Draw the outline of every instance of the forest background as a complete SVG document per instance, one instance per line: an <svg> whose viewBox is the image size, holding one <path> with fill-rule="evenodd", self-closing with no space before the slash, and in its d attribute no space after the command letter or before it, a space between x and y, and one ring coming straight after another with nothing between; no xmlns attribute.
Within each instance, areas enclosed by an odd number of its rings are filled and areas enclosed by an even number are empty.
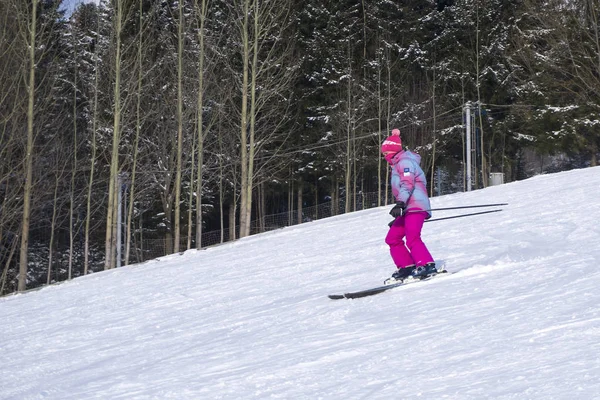
<svg viewBox="0 0 600 400"><path fill-rule="evenodd" d="M421 155L432 196L466 190L466 141L472 146L472 188L487 187L491 174L499 174L508 182L541 173L597 165L600 140L600 30L597 0L361 0L114 0L80 4L67 16L62 0L0 0L0 295L193 248L197 248L304 221L389 203L388 168L379 153L379 145L394 127L401 129L403 144ZM465 136L465 109L469 108L473 130Z"/></svg>

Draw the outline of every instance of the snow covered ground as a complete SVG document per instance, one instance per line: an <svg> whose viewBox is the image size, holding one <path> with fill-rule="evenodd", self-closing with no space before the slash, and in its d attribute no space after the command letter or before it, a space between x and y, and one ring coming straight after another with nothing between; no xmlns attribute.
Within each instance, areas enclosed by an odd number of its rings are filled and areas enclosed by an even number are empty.
<svg viewBox="0 0 600 400"><path fill-rule="evenodd" d="M202 251L190 251L141 264L95 274L33 292L0 298L0 399L490 399L600 399L600 167L541 176L483 190L432 198L433 207L508 202L502 212L424 224L423 236L436 260L454 274L355 300L330 300L326 295L377 286L394 271L384 240L389 220L388 207L367 210L266 233ZM477 210L435 212L434 219Z"/></svg>

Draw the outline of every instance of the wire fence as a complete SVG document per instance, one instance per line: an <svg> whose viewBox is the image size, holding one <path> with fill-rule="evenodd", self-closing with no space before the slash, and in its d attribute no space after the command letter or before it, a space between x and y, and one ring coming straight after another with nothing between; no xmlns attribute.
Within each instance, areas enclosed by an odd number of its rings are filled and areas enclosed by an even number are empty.
<svg viewBox="0 0 600 400"><path fill-rule="evenodd" d="M252 220L249 233L252 235L329 217L346 213L346 198L342 197L338 202L329 201L313 206L265 216L260 219ZM142 239L138 251L138 261L143 261L167 255L172 247L169 242L170 238L162 238L158 239ZM236 226L235 235L231 235L230 229L208 231L201 234L201 249L230 241L231 237L239 238L239 226ZM356 205L351 207L351 211L357 211L385 205L385 193L381 193L381 202L377 191L372 193L359 193L356 197ZM188 249L188 237L182 237L180 243L180 249ZM196 248L194 237L191 241L191 248ZM388 193L388 202L393 200L392 194Z"/></svg>
<svg viewBox="0 0 600 400"><path fill-rule="evenodd" d="M100 236L94 232L90 236L101 240L91 240L89 248L85 247L86 240L81 223L71 236L71 232L52 228L38 229L30 233L27 275L27 289L34 289L49 283L57 283L90 273L105 270L105 248ZM394 199L390 192L360 192L348 199L342 195L336 201L330 200L317 205L264 216L251 222L250 235L253 235L346 213L346 201L349 201L349 212L364 210L393 203ZM129 258L125 256L125 240L121 248L121 265L139 263L174 253L174 236L164 229L148 229L138 225L131 237ZM18 246L21 240L17 234L8 235L6 231L2 240L0 240L0 296L17 291L19 268ZM199 247L194 238L180 237L180 251L198 248L205 248L225 243L240 237L240 226L235 226L235 233L228 228L202 232ZM440 187L434 195L457 191L456 188L444 188Z"/></svg>

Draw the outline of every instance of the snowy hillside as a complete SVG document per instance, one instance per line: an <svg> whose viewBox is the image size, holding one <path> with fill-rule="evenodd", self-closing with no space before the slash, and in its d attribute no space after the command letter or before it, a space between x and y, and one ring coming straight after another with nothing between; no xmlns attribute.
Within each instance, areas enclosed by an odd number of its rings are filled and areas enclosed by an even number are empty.
<svg viewBox="0 0 600 400"><path fill-rule="evenodd" d="M483 190L432 198L433 208L488 203L509 202L502 212L424 224L423 236L434 257L453 274L357 300L329 300L327 294L361 289L379 284L394 271L385 242L389 207L368 210L258 235L203 251L192 251L121 269L94 274L35 292L0 298L0 399L489 399L596 399L600 392L600 167L542 176ZM434 219L472 211L435 212Z"/></svg>

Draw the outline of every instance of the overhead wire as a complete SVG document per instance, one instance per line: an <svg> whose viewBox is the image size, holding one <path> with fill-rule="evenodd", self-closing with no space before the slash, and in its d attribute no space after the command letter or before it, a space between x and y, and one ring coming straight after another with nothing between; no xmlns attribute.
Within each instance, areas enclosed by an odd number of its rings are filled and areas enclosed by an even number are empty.
<svg viewBox="0 0 600 400"><path fill-rule="evenodd" d="M327 148L333 148L345 145L349 140L355 142L371 138L377 138L381 133L378 131L371 131L349 138L345 137L320 143L321 140L307 144L301 147L293 149L289 149L283 152L276 154L266 154L255 157L255 161L264 161L276 157L281 158L290 157L299 154L316 151ZM456 111L463 108L459 106L439 114L435 118L438 121L445 121L457 118ZM173 174L177 171L174 169L144 169L136 171L136 174L148 175L149 174ZM227 167L236 164L234 160L218 167L208 167L207 171L213 171L223 167ZM76 172L90 172L90 166L81 166L76 169ZM433 121L434 117L430 117L419 121L419 125L425 125ZM402 130L415 125L415 122L394 127ZM183 169L184 172L191 172L192 167ZM386 132L381 134L387 136Z"/></svg>

